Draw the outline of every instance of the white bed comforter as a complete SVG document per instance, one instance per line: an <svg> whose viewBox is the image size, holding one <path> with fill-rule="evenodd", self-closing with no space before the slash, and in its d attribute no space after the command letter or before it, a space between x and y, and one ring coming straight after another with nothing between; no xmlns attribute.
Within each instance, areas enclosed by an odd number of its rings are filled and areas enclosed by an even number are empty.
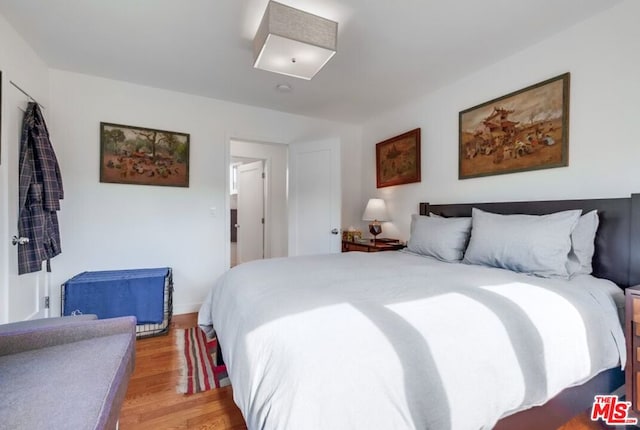
<svg viewBox="0 0 640 430"><path fill-rule="evenodd" d="M234 398L251 429L337 430L342 429L491 429L499 418L544 402L566 387L582 383L603 370L625 364L625 347L616 302L624 299L622 291L612 283L584 275L570 281L539 278L486 267L445 263L403 252L353 253L265 260L243 264L227 272L213 287L199 313L199 325L215 327L233 386Z"/></svg>

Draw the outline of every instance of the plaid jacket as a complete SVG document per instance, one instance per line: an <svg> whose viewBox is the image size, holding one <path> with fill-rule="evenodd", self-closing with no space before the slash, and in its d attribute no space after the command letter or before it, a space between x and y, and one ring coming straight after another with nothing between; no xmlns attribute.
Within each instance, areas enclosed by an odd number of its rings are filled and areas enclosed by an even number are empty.
<svg viewBox="0 0 640 430"><path fill-rule="evenodd" d="M43 261L47 261L61 252L57 212L60 208L59 200L63 198L63 190L61 174L55 153L49 139L49 133L39 107L36 103L29 103L23 121L19 165L19 211L18 228L19 236L29 238L29 242L18 246L18 264L19 274L24 274L41 270Z"/></svg>

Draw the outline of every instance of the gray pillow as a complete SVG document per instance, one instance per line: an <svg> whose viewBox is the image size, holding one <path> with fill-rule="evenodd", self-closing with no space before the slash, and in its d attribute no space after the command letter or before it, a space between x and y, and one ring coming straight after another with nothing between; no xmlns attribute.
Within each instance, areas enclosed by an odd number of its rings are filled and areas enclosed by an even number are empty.
<svg viewBox="0 0 640 430"><path fill-rule="evenodd" d="M596 209L581 216L578 221L576 226L571 234L572 248L569 254L567 269L570 276L578 274L591 274L593 270L592 265L592 261L595 250L595 238L599 223L599 218Z"/></svg>
<svg viewBox="0 0 640 430"><path fill-rule="evenodd" d="M412 252L432 257L442 261L453 262L461 261L469 237L471 226L471 218L440 218L416 215L412 215L410 239L407 245L407 249Z"/></svg>
<svg viewBox="0 0 640 430"><path fill-rule="evenodd" d="M567 266L569 253L571 249L571 233L574 229L581 214L581 210L574 210L539 216L533 215L503 215L490 213L474 208L472 208L472 230L469 245L464 256L464 262L508 269L513 271L528 273L544 277L569 277Z"/></svg>

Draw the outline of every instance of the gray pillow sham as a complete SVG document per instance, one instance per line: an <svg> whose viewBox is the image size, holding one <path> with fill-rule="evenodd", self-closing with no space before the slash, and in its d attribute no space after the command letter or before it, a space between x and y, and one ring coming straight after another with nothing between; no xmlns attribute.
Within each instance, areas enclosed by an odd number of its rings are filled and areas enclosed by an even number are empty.
<svg viewBox="0 0 640 430"><path fill-rule="evenodd" d="M597 210L593 210L581 216L571 234L571 240L572 246L568 258L567 269L569 276L581 274L590 274L593 272L592 261L595 250L595 238L599 224L599 219ZM429 216L437 218L444 218L440 215L430 212Z"/></svg>
<svg viewBox="0 0 640 430"><path fill-rule="evenodd" d="M432 257L442 261L451 262L457 262L462 259L469 237L471 226L471 218L441 218L415 215L412 216L410 239L407 245L408 250L415 253Z"/></svg>
<svg viewBox="0 0 640 430"><path fill-rule="evenodd" d="M470 241L464 256L463 262L507 269L518 272L528 273L543 277L569 277L568 256L572 246L571 235L581 214L581 210L564 211L548 215L503 215L490 213L474 208L472 208L472 228Z"/></svg>
<svg viewBox="0 0 640 430"><path fill-rule="evenodd" d="M567 269L570 276L581 274L591 274L593 270L592 265L592 261L595 250L595 238L599 223L599 219L597 210L593 210L581 216L571 234L572 249L568 257L568 262Z"/></svg>

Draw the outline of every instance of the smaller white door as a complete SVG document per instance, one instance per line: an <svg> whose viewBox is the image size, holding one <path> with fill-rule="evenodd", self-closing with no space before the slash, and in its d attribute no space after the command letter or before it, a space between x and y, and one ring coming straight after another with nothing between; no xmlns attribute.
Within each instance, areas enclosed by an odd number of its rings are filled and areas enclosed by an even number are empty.
<svg viewBox="0 0 640 430"><path fill-rule="evenodd" d="M238 166L237 183L238 194L237 203L237 264L264 258L264 172L263 161L257 161Z"/></svg>

